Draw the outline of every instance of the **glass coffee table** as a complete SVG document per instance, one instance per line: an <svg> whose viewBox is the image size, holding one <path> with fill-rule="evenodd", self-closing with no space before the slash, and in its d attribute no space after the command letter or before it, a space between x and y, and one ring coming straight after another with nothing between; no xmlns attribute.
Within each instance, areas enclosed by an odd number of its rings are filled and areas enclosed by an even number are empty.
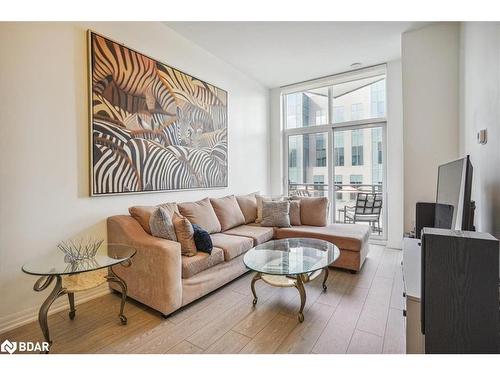
<svg viewBox="0 0 500 375"><path fill-rule="evenodd" d="M339 249L331 243L323 240L306 238L293 238L287 239L270 241L257 246L247 252L244 256L244 262L247 268L257 272L251 283L251 289L254 297L253 304L257 303L258 298L255 291L255 282L261 280L272 286L281 287L295 287L299 292L301 303L298 317L299 323L304 321L303 311L306 300L306 293L304 285L323 274L323 291L327 290L326 282L328 277L328 268L340 255Z"/></svg>
<svg viewBox="0 0 500 375"><path fill-rule="evenodd" d="M127 286L124 280L117 276L113 270L113 266L130 267L131 259L136 253L135 248L124 244L103 243L93 258L70 262L62 251L56 249L48 255L22 265L22 271L28 274L41 277L35 283L33 289L38 292L45 290L55 280L54 288L40 308L38 318L45 341L52 345L47 319L48 311L53 302L59 297L66 294L70 303L69 319L74 320L76 311L74 300L74 293L94 288L106 282L113 282L120 286L122 296L119 317L122 324L127 324L127 319L124 314L124 308L127 295Z"/></svg>

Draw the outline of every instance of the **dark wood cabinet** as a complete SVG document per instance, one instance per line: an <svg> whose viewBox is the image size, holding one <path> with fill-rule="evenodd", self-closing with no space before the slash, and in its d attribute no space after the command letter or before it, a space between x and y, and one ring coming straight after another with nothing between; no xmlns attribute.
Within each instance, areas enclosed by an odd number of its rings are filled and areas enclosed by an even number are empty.
<svg viewBox="0 0 500 375"><path fill-rule="evenodd" d="M421 314L422 332L425 336L425 353L499 353L499 244L497 239L486 233L447 230L434 228L424 228L422 234Z"/></svg>

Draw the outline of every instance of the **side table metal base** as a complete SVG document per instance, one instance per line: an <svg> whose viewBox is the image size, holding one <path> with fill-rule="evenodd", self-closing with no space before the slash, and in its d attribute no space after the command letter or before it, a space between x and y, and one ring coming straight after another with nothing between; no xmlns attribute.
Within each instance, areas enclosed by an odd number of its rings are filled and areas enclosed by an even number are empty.
<svg viewBox="0 0 500 375"><path fill-rule="evenodd" d="M38 292L42 291L48 288L54 279L56 280L54 288L39 309L38 319L45 341L49 343L49 350L41 352L43 354L48 354L52 343L49 330L48 321L48 313L49 309L56 299L67 293L70 307L69 316L69 320L74 320L76 313L74 298L74 293L79 289L69 289L63 286L63 280L61 275L51 275L49 276L41 276L35 283L33 289ZM113 282L119 285L121 292L121 301L119 317L122 325L127 324L127 317L123 314L127 296L127 286L124 280L115 274L111 266L108 269L108 273L100 283L94 280L90 283L90 287L86 286L81 287L81 290L85 290L100 285L106 281L110 283ZM124 263L123 266L130 266L130 262Z"/></svg>
<svg viewBox="0 0 500 375"><path fill-rule="evenodd" d="M294 287L298 290L300 297L300 308L298 314L298 319L301 324L304 320L304 316L303 312L306 301L306 293L304 285L305 284L313 280L322 273L324 274L322 285L323 291L327 292L327 287L326 283L329 275L328 267L323 268L310 274L301 274L292 276L263 274L259 272L256 273L251 282L251 290L254 298L253 303L254 307L258 300L258 298L255 289L255 283L259 280L261 280L272 286L279 287Z"/></svg>

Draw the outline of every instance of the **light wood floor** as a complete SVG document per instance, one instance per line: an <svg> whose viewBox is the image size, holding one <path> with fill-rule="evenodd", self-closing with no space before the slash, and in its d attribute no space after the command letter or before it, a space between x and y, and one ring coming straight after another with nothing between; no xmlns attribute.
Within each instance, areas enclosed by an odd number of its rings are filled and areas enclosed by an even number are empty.
<svg viewBox="0 0 500 375"><path fill-rule="evenodd" d="M339 270L331 270L326 294L322 292L320 277L306 286L307 300L305 311L305 321L301 324L297 319L299 300L298 292L293 288L274 288L259 281L256 285L259 300L257 306L253 308L250 287L252 274L248 273L217 291L178 311L165 320L160 314L134 301L127 302L126 311L129 325L121 326L117 315L119 307L119 296L112 294L78 305L75 320L70 321L66 312L58 312L48 317L53 342L51 353L404 353L405 347L402 292L403 288L400 263L401 251L372 246L362 271L355 275ZM0 342L6 338L18 341L43 341L37 321L0 335Z"/></svg>

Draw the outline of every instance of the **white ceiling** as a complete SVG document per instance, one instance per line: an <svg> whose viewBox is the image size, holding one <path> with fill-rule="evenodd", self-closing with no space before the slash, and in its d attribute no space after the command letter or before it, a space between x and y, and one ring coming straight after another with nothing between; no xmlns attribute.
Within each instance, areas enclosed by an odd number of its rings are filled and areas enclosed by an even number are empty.
<svg viewBox="0 0 500 375"><path fill-rule="evenodd" d="M361 62L364 67L400 58L401 54L401 34L405 31L421 27L428 23L410 22L165 22L166 25L218 57L270 88L294 83L350 70L351 63Z"/></svg>

